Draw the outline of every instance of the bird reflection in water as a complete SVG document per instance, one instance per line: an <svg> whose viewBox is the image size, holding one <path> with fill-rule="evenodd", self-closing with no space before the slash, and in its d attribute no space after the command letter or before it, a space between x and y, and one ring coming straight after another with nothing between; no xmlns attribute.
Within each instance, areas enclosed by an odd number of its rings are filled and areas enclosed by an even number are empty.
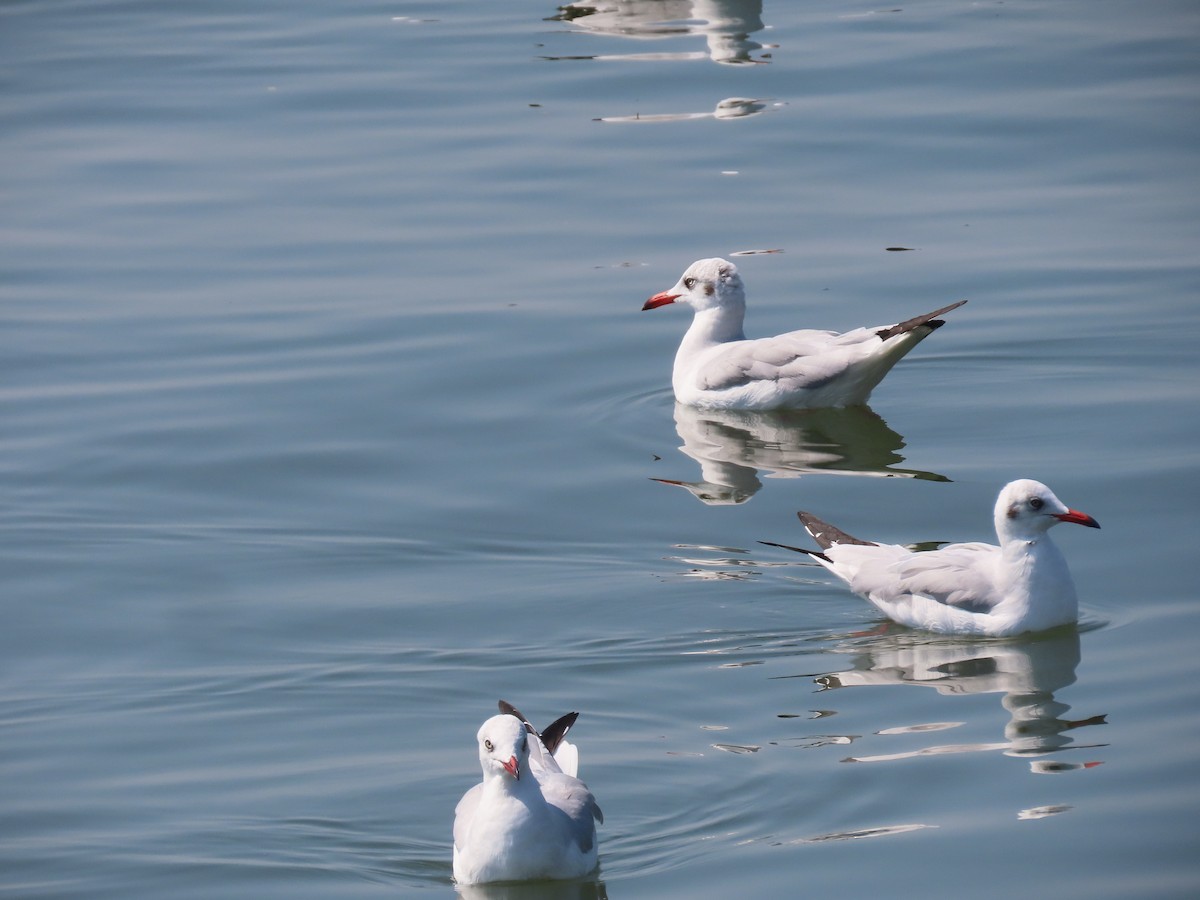
<svg viewBox="0 0 1200 900"><path fill-rule="evenodd" d="M589 881L531 881L455 886L459 896L465 900L607 900L608 896L603 882Z"/></svg>
<svg viewBox="0 0 1200 900"><path fill-rule="evenodd" d="M936 473L896 467L905 459L897 451L905 446L903 437L868 407L789 411L754 411L701 409L675 404L675 427L683 443L679 449L700 464L700 481L657 478L653 480L687 489L700 501L709 505L743 504L763 487L759 472L770 478L793 478L815 473L910 478L948 482L947 478Z"/></svg>
<svg viewBox="0 0 1200 900"><path fill-rule="evenodd" d="M1076 744L1073 732L1082 727L1107 724L1105 714L1078 719L1069 717L1070 706L1054 697L1056 692L1074 683L1080 656L1080 641L1077 629L1070 627L1053 632L1004 641L937 638L905 630L871 639L869 645L856 644L851 651L857 654L852 668L818 677L815 681L825 690L864 686L911 685L930 687L944 695L1002 693L1001 704L1010 716L1004 727L1004 740L990 743L939 744L897 753L848 757L846 762L879 762L942 754L999 750L1009 756L1029 758L1033 773L1049 774L1095 767L1099 761L1076 763L1041 758L1068 749L1100 748L1106 744ZM877 736L947 731L964 723L950 722L924 724L876 731Z"/></svg>
<svg viewBox="0 0 1200 900"><path fill-rule="evenodd" d="M645 114L640 113L631 115L599 117L595 121L614 123L650 123L705 119L729 120L757 115L770 107L777 108L784 105L778 102L769 104L764 100L734 97L721 100L713 111L709 112Z"/></svg>
<svg viewBox="0 0 1200 900"><path fill-rule="evenodd" d="M645 60L710 59L718 64L735 65L766 63L770 54L752 55L770 47L751 39L751 35L764 29L761 0L610 0L604 3L586 2L564 4L550 20L568 23L572 28L590 33L637 40L661 40L700 34L706 41L706 51L645 53L581 57L549 57L553 59L571 58Z"/></svg>

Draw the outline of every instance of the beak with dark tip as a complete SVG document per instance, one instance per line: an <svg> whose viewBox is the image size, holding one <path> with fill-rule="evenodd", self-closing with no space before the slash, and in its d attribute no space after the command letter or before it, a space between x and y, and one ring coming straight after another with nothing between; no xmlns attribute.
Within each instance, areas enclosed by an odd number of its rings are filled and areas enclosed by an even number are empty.
<svg viewBox="0 0 1200 900"><path fill-rule="evenodd" d="M1064 522L1069 522L1085 526L1100 529L1099 523L1091 516L1073 509L1069 509L1066 513L1054 515L1056 518Z"/></svg>
<svg viewBox="0 0 1200 900"><path fill-rule="evenodd" d="M643 311L652 309L672 303L682 295L663 292L653 296L646 301L642 308Z"/></svg>
<svg viewBox="0 0 1200 900"><path fill-rule="evenodd" d="M516 780L520 780L520 774L519 763L516 757L512 756L508 761L503 763L504 769Z"/></svg>

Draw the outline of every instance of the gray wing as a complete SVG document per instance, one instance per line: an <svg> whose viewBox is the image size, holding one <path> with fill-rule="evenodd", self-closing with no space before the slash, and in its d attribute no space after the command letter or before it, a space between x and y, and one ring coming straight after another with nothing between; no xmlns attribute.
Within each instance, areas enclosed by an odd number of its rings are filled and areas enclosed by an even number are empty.
<svg viewBox="0 0 1200 900"><path fill-rule="evenodd" d="M792 332L774 337L740 341L721 346L720 351L705 363L699 388L717 390L736 387L759 381L797 380L818 385L836 376L861 355L853 350L856 344L869 340L878 346L879 338L866 328L842 335L827 331L805 330Z"/></svg>
<svg viewBox="0 0 1200 900"><path fill-rule="evenodd" d="M996 593L993 574L998 547L983 543L963 543L932 551L913 553L889 565L892 582L890 593L895 597L906 594L924 597L939 603L976 613L989 613L1003 596Z"/></svg>
<svg viewBox="0 0 1200 900"><path fill-rule="evenodd" d="M916 340L897 348L890 362L894 362L923 337L944 323L938 317L965 304L963 300L888 327L857 328L844 333L806 329L760 339L739 341L728 344L706 362L699 389L718 390L737 387L759 381L786 381L794 389L802 388L815 389L845 373L848 369L884 351L882 346L894 337L917 332Z"/></svg>
<svg viewBox="0 0 1200 900"><path fill-rule="evenodd" d="M541 781L542 792L547 802L562 811L570 822L570 829L572 837L584 853L589 852L592 848L595 838L595 822L603 823L603 815L592 793L580 779L560 773L549 773Z"/></svg>

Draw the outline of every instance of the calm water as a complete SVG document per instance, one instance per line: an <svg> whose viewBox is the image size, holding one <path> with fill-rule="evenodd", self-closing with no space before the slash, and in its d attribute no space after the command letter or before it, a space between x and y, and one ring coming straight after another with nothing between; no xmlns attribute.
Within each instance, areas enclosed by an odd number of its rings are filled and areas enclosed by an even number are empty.
<svg viewBox="0 0 1200 900"><path fill-rule="evenodd" d="M1200 12L1193 3L1079 2L754 3L624 2L592 12L537 3L47 2L0 7L0 334L0 578L0 895L29 898L452 896L449 835L454 803L478 777L473 732L503 696L542 722L576 708L583 772L603 807L600 885L472 891L479 897L949 896L1192 897L1200 888L1200 662L1194 565L1200 445L1200 115ZM801 542L795 509L808 508L864 536L897 541L988 539L995 491L1016 476L1039 477L1104 528L1057 530L1084 603L1080 629L1012 641L956 641L892 629L822 572L756 541ZM785 416L711 416L674 408L668 378L685 311L638 312L696 257L778 249L737 258L749 290L751 333L889 323L965 297L971 301L891 375L864 410Z"/></svg>

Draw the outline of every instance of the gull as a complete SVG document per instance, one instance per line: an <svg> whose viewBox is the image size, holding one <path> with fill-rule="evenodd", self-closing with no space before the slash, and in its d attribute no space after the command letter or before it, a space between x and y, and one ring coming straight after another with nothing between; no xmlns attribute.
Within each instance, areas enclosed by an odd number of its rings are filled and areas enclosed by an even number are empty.
<svg viewBox="0 0 1200 900"><path fill-rule="evenodd" d="M771 544L808 554L891 619L906 626L941 633L1004 636L1049 629L1078 620L1078 598L1065 559L1046 532L1053 526L1065 521L1099 529L1096 519L1064 505L1045 484L1024 478L1005 485L995 504L994 517L999 546L979 542L952 544L933 551L915 552L904 546L872 543L852 536L802 510L797 514L821 551Z"/></svg>
<svg viewBox="0 0 1200 900"><path fill-rule="evenodd" d="M596 821L603 822L603 815L588 787L578 777L578 749L564 737L579 715L575 711L559 718L540 734L511 703L499 701L501 714L485 720L477 735L483 780L465 793L455 809L453 863L454 879L460 884L547 879L572 879L587 875L597 867Z"/></svg>
<svg viewBox="0 0 1200 900"><path fill-rule="evenodd" d="M870 393L897 361L943 323L938 317L964 304L964 300L893 325L858 328L845 333L815 330L799 330L768 338L746 339L743 329L745 309L744 287L735 265L721 258L701 259L687 268L675 286L646 300L643 311L674 303L685 303L694 309L694 318L677 351L671 381L678 402L706 408L757 410L849 406L867 403Z"/></svg>

